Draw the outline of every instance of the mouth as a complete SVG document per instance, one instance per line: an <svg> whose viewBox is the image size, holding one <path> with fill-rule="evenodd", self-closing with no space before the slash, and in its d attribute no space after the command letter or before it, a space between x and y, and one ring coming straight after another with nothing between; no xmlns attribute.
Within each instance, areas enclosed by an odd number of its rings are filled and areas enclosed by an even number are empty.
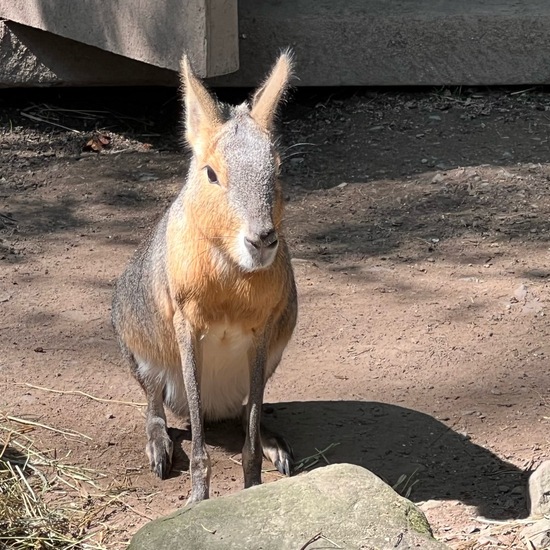
<svg viewBox="0 0 550 550"><path fill-rule="evenodd" d="M240 267L246 271L254 271L268 268L274 262L279 246L279 241L275 231L269 231L264 235L251 237L243 234L239 235L238 242L238 263Z"/></svg>

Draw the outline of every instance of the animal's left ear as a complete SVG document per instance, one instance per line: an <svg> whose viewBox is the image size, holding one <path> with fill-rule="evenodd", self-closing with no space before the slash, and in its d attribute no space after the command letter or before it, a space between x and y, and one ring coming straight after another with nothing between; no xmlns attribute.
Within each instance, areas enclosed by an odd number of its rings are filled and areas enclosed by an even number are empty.
<svg viewBox="0 0 550 550"><path fill-rule="evenodd" d="M259 125L269 131L272 129L274 120L278 105L287 90L292 75L293 63L292 51L289 49L281 54L265 82L253 95L251 111L251 115Z"/></svg>

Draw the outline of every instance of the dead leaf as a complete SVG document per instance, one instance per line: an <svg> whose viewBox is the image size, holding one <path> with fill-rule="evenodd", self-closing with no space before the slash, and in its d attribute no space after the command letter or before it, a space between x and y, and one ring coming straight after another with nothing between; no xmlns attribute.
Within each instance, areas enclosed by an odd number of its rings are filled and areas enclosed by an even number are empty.
<svg viewBox="0 0 550 550"><path fill-rule="evenodd" d="M104 149L110 147L111 141L111 137L105 134L100 134L95 134L88 140L83 148L84 151L91 151L99 153Z"/></svg>

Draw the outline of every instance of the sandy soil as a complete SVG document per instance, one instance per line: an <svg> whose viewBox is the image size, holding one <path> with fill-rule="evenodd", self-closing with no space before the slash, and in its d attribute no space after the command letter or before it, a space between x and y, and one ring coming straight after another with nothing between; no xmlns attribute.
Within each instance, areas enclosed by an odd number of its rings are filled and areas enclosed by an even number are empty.
<svg viewBox="0 0 550 550"><path fill-rule="evenodd" d="M287 435L299 460L333 444L325 455L329 462L352 462L370 469L422 506L438 537L454 548L524 548L515 519L527 515L523 489L527 473L550 454L548 435L549 399L550 157L548 139L550 96L541 90L377 92L359 89L298 92L285 109L281 127L286 160L287 232L299 289L300 313L296 334L266 393L268 423ZM36 443L65 460L103 473L101 495L81 488L89 502L115 495L100 520L111 527L105 542L117 548L148 520L182 507L189 492L188 460L189 436L185 423L171 418L177 454L173 476L164 482L154 478L147 465L141 391L122 361L109 322L112 284L146 231L174 197L182 183L188 162L179 140L178 106L174 91L132 90L1 92L0 97L0 342L0 411L87 436L70 437L44 429L34 430ZM209 427L208 438L213 464L212 495L241 490L240 450L243 440L236 422ZM82 151L96 130L111 139L109 146L99 153ZM279 475L267 471L264 481L274 481Z"/></svg>

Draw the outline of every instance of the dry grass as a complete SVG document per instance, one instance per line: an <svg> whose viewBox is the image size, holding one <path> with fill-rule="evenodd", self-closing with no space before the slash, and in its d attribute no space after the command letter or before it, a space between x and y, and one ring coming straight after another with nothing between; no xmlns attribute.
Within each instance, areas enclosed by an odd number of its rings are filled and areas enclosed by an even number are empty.
<svg viewBox="0 0 550 550"><path fill-rule="evenodd" d="M0 413L0 548L17 550L30 549L60 549L101 550L113 547L114 536L116 529L106 521L118 507L125 506L120 499L125 489L102 489L98 483L102 475L92 470L67 464L63 459L59 460L49 452L38 451L30 434L38 429L55 429L47 426Z"/></svg>

